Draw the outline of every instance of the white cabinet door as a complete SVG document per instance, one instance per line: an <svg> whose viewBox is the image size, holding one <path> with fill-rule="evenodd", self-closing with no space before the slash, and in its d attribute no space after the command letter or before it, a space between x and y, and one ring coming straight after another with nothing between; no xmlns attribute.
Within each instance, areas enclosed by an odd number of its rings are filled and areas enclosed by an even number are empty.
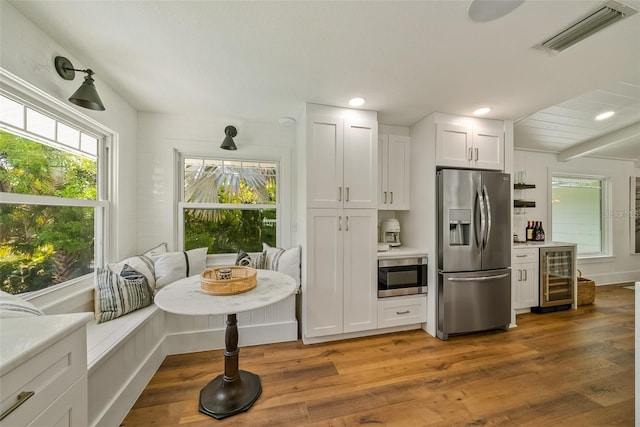
<svg viewBox="0 0 640 427"><path fill-rule="evenodd" d="M380 181L378 200L378 208L384 210L408 210L410 206L409 198L410 190L409 186L410 168L410 140L408 136L389 135L385 135L380 138L379 149L380 162L379 173L382 177Z"/></svg>
<svg viewBox="0 0 640 427"><path fill-rule="evenodd" d="M472 125L463 125L447 123L437 123L436 128L436 166L467 167L483 169L504 170L504 126L503 122L487 121L477 121Z"/></svg>
<svg viewBox="0 0 640 427"><path fill-rule="evenodd" d="M471 127L444 123L436 125L436 165L440 166L463 167L470 167L472 158L472 132Z"/></svg>
<svg viewBox="0 0 640 427"><path fill-rule="evenodd" d="M489 169L502 170L504 166L504 133L503 129L488 128L474 128L473 133L473 166L480 169Z"/></svg>
<svg viewBox="0 0 640 427"><path fill-rule="evenodd" d="M378 161L377 122L362 120L345 121L339 117L325 116L310 116L308 122L307 133L308 151L307 166L308 170L307 191L307 208L338 208L342 207L359 208L375 208L377 204L377 167Z"/></svg>
<svg viewBox="0 0 640 427"><path fill-rule="evenodd" d="M310 209L308 215L307 282L303 293L304 309L304 325L306 337L317 337L373 329L377 327L377 266L376 261L377 241L376 237L377 213L375 209L347 209L343 210L323 209Z"/></svg>
<svg viewBox="0 0 640 427"><path fill-rule="evenodd" d="M377 181L378 145L377 122L360 120L358 121L346 121L344 125L343 162L343 174L344 178L343 187L344 196L344 208L377 208Z"/></svg>
<svg viewBox="0 0 640 427"><path fill-rule="evenodd" d="M307 134L308 154L307 165L307 208L338 208L342 206L343 192L343 120L339 118L311 116L308 120Z"/></svg>
<svg viewBox="0 0 640 427"><path fill-rule="evenodd" d="M339 209L308 209L307 214L307 240L308 244L307 253L307 278L303 294L304 308L304 320L305 336L310 337L338 334L343 332L343 242L344 234L342 230L345 221Z"/></svg>
<svg viewBox="0 0 640 427"><path fill-rule="evenodd" d="M528 308L538 306L539 295L538 288L538 248L514 248L512 259L512 307L515 309Z"/></svg>
<svg viewBox="0 0 640 427"><path fill-rule="evenodd" d="M376 263L377 243L377 211L368 209L344 209L345 220L343 229L344 238L344 332L351 332L375 329L377 325L377 267Z"/></svg>

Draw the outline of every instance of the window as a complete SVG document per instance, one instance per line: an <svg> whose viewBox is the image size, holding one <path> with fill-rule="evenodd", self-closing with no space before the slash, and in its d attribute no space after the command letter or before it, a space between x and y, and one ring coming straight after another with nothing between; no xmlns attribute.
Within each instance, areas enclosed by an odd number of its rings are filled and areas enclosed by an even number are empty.
<svg viewBox="0 0 640 427"><path fill-rule="evenodd" d="M552 174L552 224L551 228L553 241L577 242L577 255L583 257L607 255L609 246L609 225L604 214L608 209L607 179L602 177L595 177L559 174Z"/></svg>
<svg viewBox="0 0 640 427"><path fill-rule="evenodd" d="M181 218L179 234L184 250L207 246L210 254L236 253L239 249L248 252L262 252L262 241L275 247L278 235L279 214L278 181L278 163L273 161L259 161L237 160L189 156L182 158L182 191L179 209Z"/></svg>
<svg viewBox="0 0 640 427"><path fill-rule="evenodd" d="M35 291L61 284L92 272L96 264L102 265L102 236L106 234L104 219L108 205L104 199L103 180L100 172L106 156L105 138L89 129L57 117L54 111L46 111L8 93L0 95L0 289L15 294Z"/></svg>

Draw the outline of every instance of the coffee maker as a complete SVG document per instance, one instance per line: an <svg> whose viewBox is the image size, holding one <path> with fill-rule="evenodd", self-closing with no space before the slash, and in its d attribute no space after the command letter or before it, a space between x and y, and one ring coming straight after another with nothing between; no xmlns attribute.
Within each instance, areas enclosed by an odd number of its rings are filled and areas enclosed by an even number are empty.
<svg viewBox="0 0 640 427"><path fill-rule="evenodd" d="M392 247L397 247L401 246L400 235L400 225L398 220L394 218L383 220L380 226L380 239L381 243L385 243Z"/></svg>

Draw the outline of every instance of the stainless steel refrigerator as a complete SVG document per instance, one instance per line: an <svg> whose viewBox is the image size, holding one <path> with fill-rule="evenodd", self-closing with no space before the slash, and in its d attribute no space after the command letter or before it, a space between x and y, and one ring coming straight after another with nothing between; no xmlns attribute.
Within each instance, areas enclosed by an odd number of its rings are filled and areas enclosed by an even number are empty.
<svg viewBox="0 0 640 427"><path fill-rule="evenodd" d="M507 330L511 319L511 283L510 270L511 254L510 175L499 172L472 170L443 169L437 172L438 200L438 250L437 337L446 341L450 334L466 333L501 328Z"/></svg>

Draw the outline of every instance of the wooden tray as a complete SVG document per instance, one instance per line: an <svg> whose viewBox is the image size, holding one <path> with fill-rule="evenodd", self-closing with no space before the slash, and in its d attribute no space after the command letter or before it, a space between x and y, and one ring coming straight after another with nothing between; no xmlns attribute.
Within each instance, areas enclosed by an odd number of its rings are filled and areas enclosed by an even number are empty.
<svg viewBox="0 0 640 427"><path fill-rule="evenodd" d="M206 268L201 275L201 289L205 292L212 295L233 295L243 293L255 288L257 284L257 272L254 268L239 266L232 266L228 267ZM231 269L231 279L219 279L221 269Z"/></svg>

